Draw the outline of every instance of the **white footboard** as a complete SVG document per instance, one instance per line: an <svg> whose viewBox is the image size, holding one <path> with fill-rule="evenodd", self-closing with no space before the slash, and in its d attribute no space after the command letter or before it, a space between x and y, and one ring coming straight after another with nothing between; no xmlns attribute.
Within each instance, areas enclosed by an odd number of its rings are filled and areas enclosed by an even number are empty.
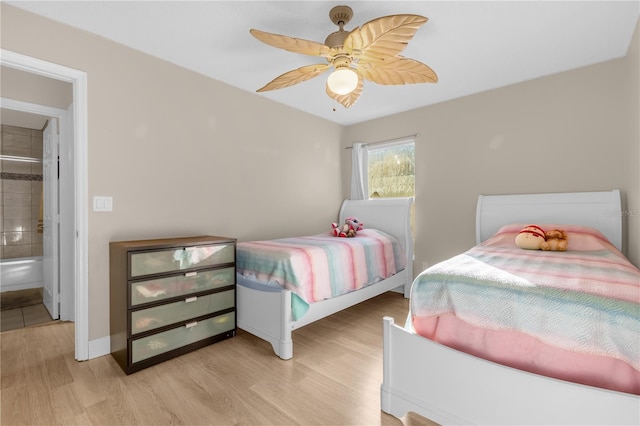
<svg viewBox="0 0 640 426"><path fill-rule="evenodd" d="M406 273L402 272L387 279L355 291L334 298L311 304L304 316L297 321L292 321L291 302L292 294L290 290L269 289L264 291L241 284L237 285L237 317L238 327L270 343L278 356L283 359L290 359L293 355L292 331L388 291L396 289L402 292L408 282ZM238 282L243 279L238 275Z"/></svg>
<svg viewBox="0 0 640 426"><path fill-rule="evenodd" d="M292 358L293 354L291 311L291 291L287 290L277 291L261 291L249 288L241 285L237 285L237 311L238 327L258 337L271 343L274 351L279 357L286 360Z"/></svg>
<svg viewBox="0 0 640 426"><path fill-rule="evenodd" d="M399 418L412 411L441 424L599 424L640 424L640 397L548 378L492 363L457 351L411 333L395 324L392 318L384 317L383 381L381 388L381 407L383 411Z"/></svg>

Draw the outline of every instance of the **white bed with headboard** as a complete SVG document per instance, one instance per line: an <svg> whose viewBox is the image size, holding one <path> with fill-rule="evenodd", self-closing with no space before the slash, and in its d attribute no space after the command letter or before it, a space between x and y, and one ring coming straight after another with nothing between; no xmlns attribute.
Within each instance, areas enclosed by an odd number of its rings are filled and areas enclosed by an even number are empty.
<svg viewBox="0 0 640 426"><path fill-rule="evenodd" d="M388 291L396 289L403 292L407 298L413 277L413 238L411 228L411 211L413 198L392 199L358 200L344 200L340 208L338 223L344 223L345 218L352 216L362 221L367 229L379 229L397 238L404 250L406 266L403 270L388 278L352 292L311 304L306 314L294 322L292 312L292 291L280 288L257 287L238 273L237 300L237 311L238 327L270 343L276 355L283 359L290 359L293 355L292 331L332 314Z"/></svg>
<svg viewBox="0 0 640 426"><path fill-rule="evenodd" d="M383 411L399 418L411 411L443 424L640 424L640 399L638 395L599 388L551 378L505 366L464 353L415 334L409 327L396 325L393 318L385 317L383 321L384 339L383 382L381 386L381 406ZM518 223L540 223L573 224L592 227L601 231L619 250L622 246L622 230L620 192L616 190L595 192L480 196L477 203L476 234L478 244L494 235L503 225Z"/></svg>

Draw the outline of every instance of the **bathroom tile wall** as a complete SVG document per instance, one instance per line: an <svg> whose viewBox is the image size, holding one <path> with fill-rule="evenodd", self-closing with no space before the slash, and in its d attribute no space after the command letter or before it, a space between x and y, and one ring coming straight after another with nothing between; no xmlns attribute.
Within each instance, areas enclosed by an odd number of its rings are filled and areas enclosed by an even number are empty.
<svg viewBox="0 0 640 426"><path fill-rule="evenodd" d="M39 159L39 162L31 162L8 160L4 159L0 161L0 233L1 237L0 252L0 259L8 259L42 255L42 234L37 232L42 192L42 169L43 131L5 125L1 125L0 155L8 156Z"/></svg>

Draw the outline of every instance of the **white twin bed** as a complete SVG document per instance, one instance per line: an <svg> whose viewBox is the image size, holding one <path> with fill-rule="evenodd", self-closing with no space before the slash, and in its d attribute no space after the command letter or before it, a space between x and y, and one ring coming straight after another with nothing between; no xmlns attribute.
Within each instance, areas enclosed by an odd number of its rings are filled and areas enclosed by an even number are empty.
<svg viewBox="0 0 640 426"><path fill-rule="evenodd" d="M263 246L270 244L270 241L238 243L237 310L238 327L270 343L276 355L283 359L290 359L293 355L292 331L308 324L390 290L397 289L407 296L413 277L412 267L413 257L413 237L411 231L411 218L412 198L360 200L344 200L339 212L339 223L342 224L347 217L356 217L364 224L365 230L353 238L342 238L330 237L337 246L344 246L348 243L356 242L370 231L379 230L395 238L402 248L402 252L397 253L404 259L396 259L397 263L405 265L397 273L353 291L335 297L309 304L306 313L295 319L291 301L296 298L291 289L283 289L278 286L266 286L256 282L256 277L246 277L242 270L243 258L251 254L251 246L259 250L258 243ZM329 265L330 270L336 265ZM329 229L325 235L330 236ZM356 270L357 265L351 267Z"/></svg>
<svg viewBox="0 0 640 426"><path fill-rule="evenodd" d="M399 418L410 412L415 412L441 424L579 424L640 424L640 397L636 394L606 389L552 378L495 363L466 353L418 335L412 328L411 312L405 324L396 325L393 318L383 318L384 350L383 382L381 386L381 409ZM571 224L597 229L620 251L622 246L622 213L619 190L597 192L515 195L480 196L477 205L477 243L487 244L509 224ZM623 264L630 281L628 288L637 285L637 268ZM639 304L631 308L632 331L637 328ZM637 339L632 345L634 352L638 347ZM526 255L538 256L538 252ZM417 285L421 273L413 285Z"/></svg>

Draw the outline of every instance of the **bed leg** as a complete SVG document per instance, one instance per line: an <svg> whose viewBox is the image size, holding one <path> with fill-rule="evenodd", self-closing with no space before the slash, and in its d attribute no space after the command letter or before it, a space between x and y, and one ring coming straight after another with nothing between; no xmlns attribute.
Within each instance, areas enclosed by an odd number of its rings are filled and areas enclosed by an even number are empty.
<svg viewBox="0 0 640 426"><path fill-rule="evenodd" d="M277 349L275 343L273 345L275 353L283 360L291 359L293 355L292 328L291 317L292 319L291 302L291 291L287 290L282 292L282 298L281 305L282 305L280 321L280 337Z"/></svg>
<svg viewBox="0 0 640 426"><path fill-rule="evenodd" d="M383 381L380 388L381 402L381 408L383 412L391 414L391 397L389 389L390 383L391 353L391 334L390 332L391 328L394 324L394 319L390 317L386 316L383 319Z"/></svg>
<svg viewBox="0 0 640 426"><path fill-rule="evenodd" d="M291 340L289 342L283 341L279 341L277 346L274 342L272 345L274 351L281 359L286 360L291 359L293 355L293 344Z"/></svg>

